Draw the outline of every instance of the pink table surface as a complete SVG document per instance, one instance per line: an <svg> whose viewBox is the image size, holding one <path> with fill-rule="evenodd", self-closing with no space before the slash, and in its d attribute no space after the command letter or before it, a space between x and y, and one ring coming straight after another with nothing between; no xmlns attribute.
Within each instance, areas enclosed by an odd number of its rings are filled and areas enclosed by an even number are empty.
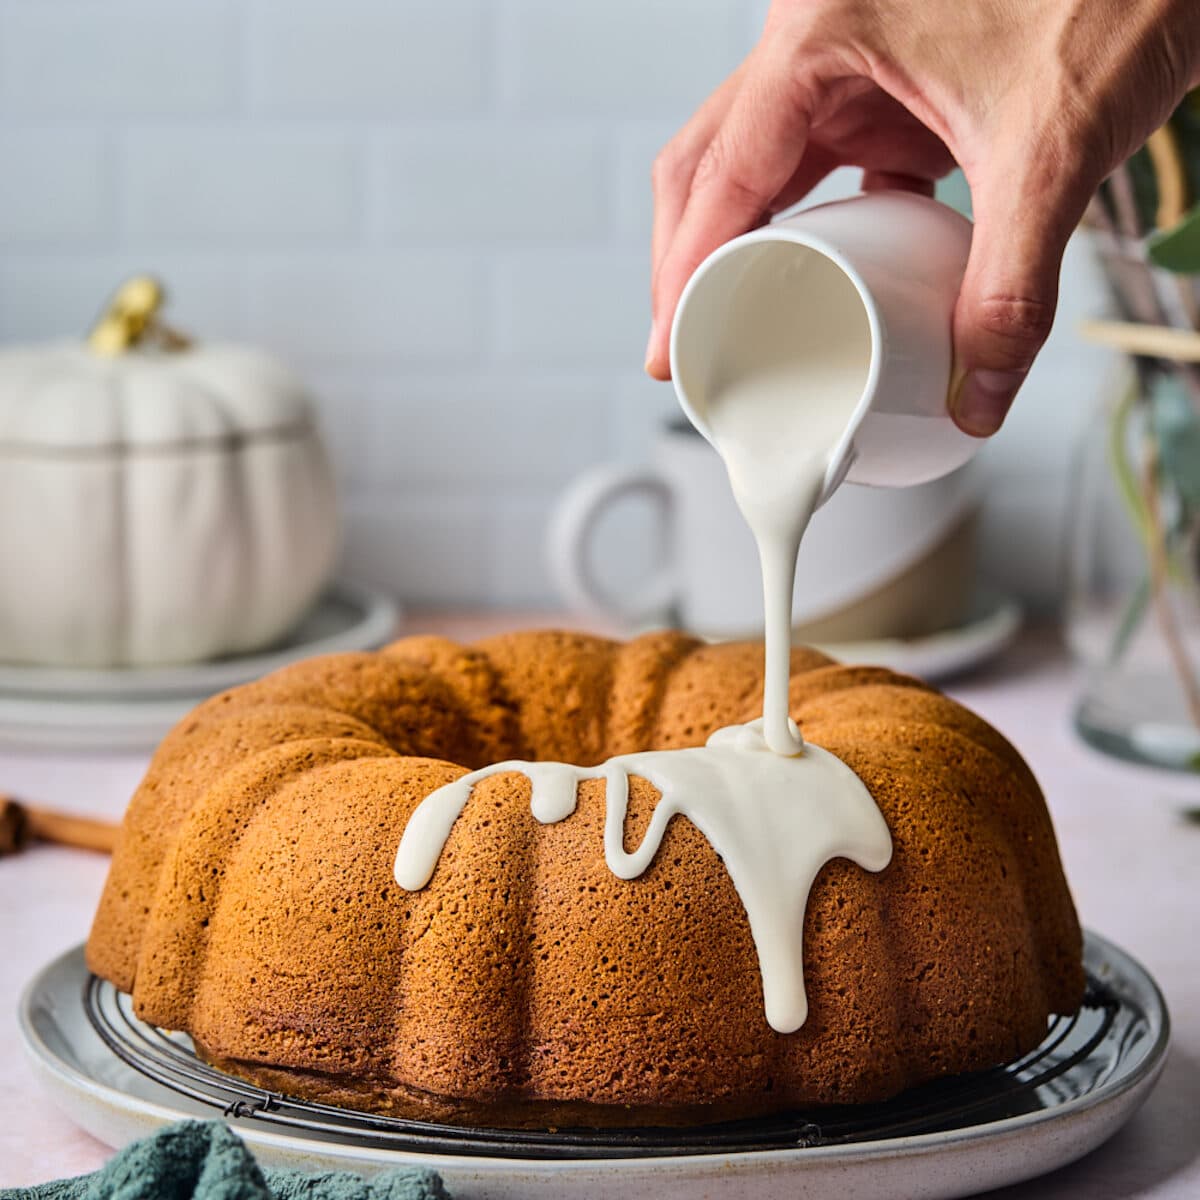
<svg viewBox="0 0 1200 1200"><path fill-rule="evenodd" d="M1068 723L1075 683L1070 666L1051 634L1039 631L1024 636L1002 660L947 689L1002 730L1024 753L1043 784L1055 821L1069 878L1084 921L1138 957L1157 978L1167 997L1173 1021L1172 1051L1163 1078L1145 1107L1112 1141L1084 1160L1036 1182L993 1195L1021 1199L1151 1197L1161 1200L1200 1199L1200 948L1200 824L1183 815L1187 808L1200 808L1200 781L1124 766L1093 753L1078 742ZM84 939L107 866L103 856L39 847L0 865L0 1187L28 1184L96 1168L111 1151L76 1128L41 1095L24 1060L14 1015L21 987L45 962ZM119 816L146 763L143 756L51 755L0 751L0 790L78 812ZM546 618L528 615L419 619L412 626L471 637L516 624L535 625Z"/></svg>

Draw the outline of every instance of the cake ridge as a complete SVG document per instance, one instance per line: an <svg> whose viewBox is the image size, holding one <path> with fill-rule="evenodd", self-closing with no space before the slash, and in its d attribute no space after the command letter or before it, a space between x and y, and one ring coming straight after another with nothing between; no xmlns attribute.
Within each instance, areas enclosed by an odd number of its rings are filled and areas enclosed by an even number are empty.
<svg viewBox="0 0 1200 1200"><path fill-rule="evenodd" d="M157 963L188 952L204 963L210 924L219 919L226 876L220 861L234 856L244 834L276 793L287 788L300 776L340 762L395 756L395 750L371 742L349 739L317 738L292 741L262 750L219 777L201 793L187 814L165 859L155 897L155 908L165 909L170 918L148 923L136 969L139 976ZM138 990L138 1013L158 1024L173 1028L186 1026L193 1019L196 996L203 985L202 971Z"/></svg>

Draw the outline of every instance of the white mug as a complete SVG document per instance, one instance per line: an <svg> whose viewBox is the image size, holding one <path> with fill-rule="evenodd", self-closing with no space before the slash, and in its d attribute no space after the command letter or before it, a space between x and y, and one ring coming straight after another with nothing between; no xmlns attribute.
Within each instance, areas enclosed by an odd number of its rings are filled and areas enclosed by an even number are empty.
<svg viewBox="0 0 1200 1200"><path fill-rule="evenodd" d="M959 430L946 410L952 359L951 320L971 244L971 224L957 212L929 198L901 192L882 192L817 206L766 225L720 246L697 268L684 289L674 319L670 346L673 384L685 414L701 433L710 437L706 411L711 392L722 384L722 331L741 314L770 311L782 273L765 267L773 258L817 255L827 260L850 280L863 304L844 319L864 322L869 332L869 360L863 362L863 390L854 414L832 457L821 499L826 501L842 480L891 487L906 487L944 476L970 459L982 443ZM802 338L807 313L813 328L830 320L825 290L815 286L798 300L793 290L786 302L795 310L795 322L778 323L782 357L800 385L818 365L824 343Z"/></svg>
<svg viewBox="0 0 1200 1200"><path fill-rule="evenodd" d="M717 637L760 636L763 617L761 579L753 538L735 503L723 463L713 448L682 420L659 433L650 466L603 464L584 473L567 489L550 524L547 549L550 571L564 602L571 608L601 614L632 626L665 620L702 635ZM815 515L800 551L792 614L796 625L821 620L864 598L917 563L964 521L978 498L974 471L968 468L923 485L897 492L857 487L843 489ZM596 531L607 510L620 499L639 495L652 503L662 548L650 576L630 592L607 588L592 559Z"/></svg>

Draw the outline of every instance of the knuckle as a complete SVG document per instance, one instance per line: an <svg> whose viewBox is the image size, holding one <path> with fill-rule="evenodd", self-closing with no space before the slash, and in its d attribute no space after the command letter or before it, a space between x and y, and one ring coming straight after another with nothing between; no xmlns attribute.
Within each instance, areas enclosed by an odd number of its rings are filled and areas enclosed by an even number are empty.
<svg viewBox="0 0 1200 1200"><path fill-rule="evenodd" d="M654 189L665 189L682 182L685 174L684 157L675 142L670 142L660 150L654 159L651 168L651 181Z"/></svg>
<svg viewBox="0 0 1200 1200"><path fill-rule="evenodd" d="M714 182L720 179L724 173L724 154L714 140L708 147L701 156L697 164L693 179L695 187L700 188L711 186Z"/></svg>
<svg viewBox="0 0 1200 1200"><path fill-rule="evenodd" d="M975 315L978 328L1008 344L1015 359L1022 358L1013 365L1027 365L1049 334L1053 324L1055 307L1052 302L1024 295L999 294L986 297L978 304Z"/></svg>
<svg viewBox="0 0 1200 1200"><path fill-rule="evenodd" d="M697 190L717 189L730 205L742 210L761 212L766 209L770 197L765 195L763 188L750 178L737 166L734 157L725 152L718 142L714 142L706 151L697 166L693 183Z"/></svg>

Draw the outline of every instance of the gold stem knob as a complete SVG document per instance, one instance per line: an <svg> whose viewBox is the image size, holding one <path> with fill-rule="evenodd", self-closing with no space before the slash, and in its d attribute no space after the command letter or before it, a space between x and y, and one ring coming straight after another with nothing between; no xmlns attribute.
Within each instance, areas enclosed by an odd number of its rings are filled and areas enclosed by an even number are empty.
<svg viewBox="0 0 1200 1200"><path fill-rule="evenodd" d="M104 356L117 356L135 346L158 325L157 315L165 300L164 288L156 279L148 276L137 276L128 280L119 287L109 302L103 314L91 331L87 340L89 347L94 353Z"/></svg>

